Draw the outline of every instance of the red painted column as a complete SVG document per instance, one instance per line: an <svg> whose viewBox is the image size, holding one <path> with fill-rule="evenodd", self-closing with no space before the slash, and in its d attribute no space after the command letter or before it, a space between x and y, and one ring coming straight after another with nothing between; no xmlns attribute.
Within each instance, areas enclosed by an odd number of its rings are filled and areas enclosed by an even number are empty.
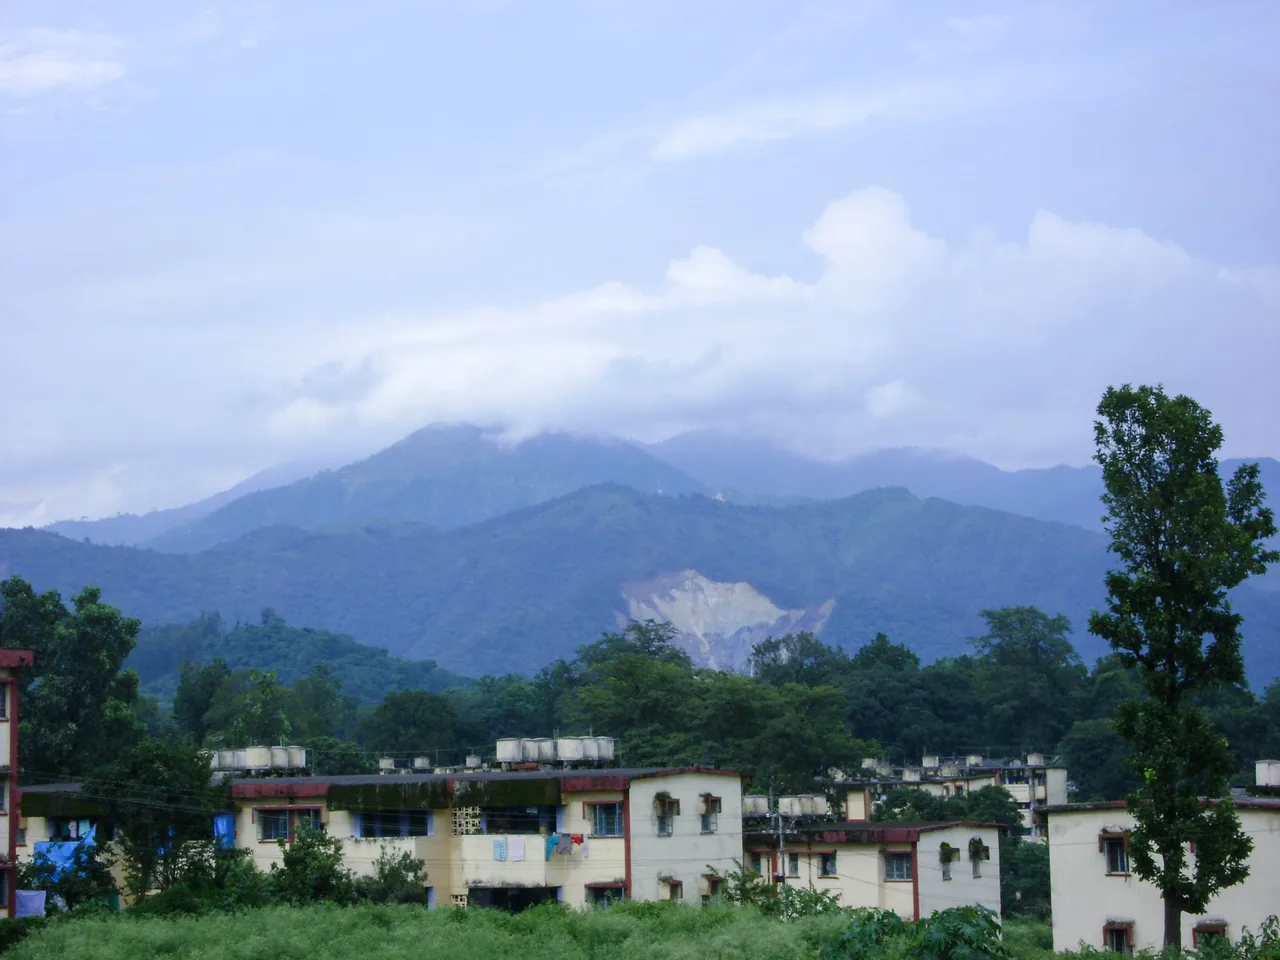
<svg viewBox="0 0 1280 960"><path fill-rule="evenodd" d="M630 790L628 784L624 790L623 804L624 852L624 900L630 900L632 895L632 867L630 813Z"/></svg>
<svg viewBox="0 0 1280 960"><path fill-rule="evenodd" d="M916 921L920 920L919 864L918 866L918 839L912 842L911 854L912 876L913 900L913 914Z"/></svg>
<svg viewBox="0 0 1280 960"><path fill-rule="evenodd" d="M17 843L17 836L20 820L20 800L18 786L18 733L19 711L18 682L16 676L11 676L7 681L9 697L10 753L8 792L8 813L9 823L8 864L9 878L7 900L8 916L12 918L16 912L16 891L17 873L16 869Z"/></svg>

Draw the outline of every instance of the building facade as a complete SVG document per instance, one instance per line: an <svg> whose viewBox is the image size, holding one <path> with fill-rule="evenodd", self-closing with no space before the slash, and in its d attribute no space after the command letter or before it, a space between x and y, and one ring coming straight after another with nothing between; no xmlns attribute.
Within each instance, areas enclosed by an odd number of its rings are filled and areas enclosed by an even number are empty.
<svg viewBox="0 0 1280 960"><path fill-rule="evenodd" d="M999 825L969 822L933 824L909 823L854 823L820 818L791 823L776 815L772 817L747 817L744 846L748 868L781 883L838 894L841 907L873 907L893 910L905 920L917 920L941 909L962 905L981 905L999 914L1001 909L999 841Z"/></svg>
<svg viewBox="0 0 1280 960"><path fill-rule="evenodd" d="M943 758L935 755L923 757L920 766L909 765L900 767L870 758L863 761L861 776L846 779L836 784L843 794L847 819L856 821L869 819L875 806L892 789L918 789L940 797L962 796L989 786L1000 786L1011 794L1020 811L1022 836L1044 840L1044 827L1036 813L1048 806L1066 804L1068 795L1067 770L1042 754L1030 753L1020 760L998 761L974 754L955 758Z"/></svg>
<svg viewBox="0 0 1280 960"><path fill-rule="evenodd" d="M1161 949L1164 929L1163 905L1158 888L1131 873L1127 837L1134 823L1123 801L1049 806L1042 816L1047 821L1050 856L1054 951L1077 950L1081 944L1123 952ZM1242 883L1219 893L1203 915L1183 915L1182 943L1191 946L1207 935L1223 935L1237 940L1245 926L1255 931L1269 915L1280 914L1280 798L1247 797L1234 800L1243 829L1253 840L1249 877Z"/></svg>
<svg viewBox="0 0 1280 960"><path fill-rule="evenodd" d="M19 679L20 671L33 665L33 654L31 650L0 649L0 856L4 857L0 865L0 916L10 917L15 915L16 895L15 871L19 856L20 822L18 780L19 718Z"/></svg>
<svg viewBox="0 0 1280 960"><path fill-rule="evenodd" d="M231 781L234 809L216 818L215 832L226 842L247 850L260 869L280 863L280 840L290 843L304 827L319 827L342 842L346 865L359 876L372 874L380 854L406 852L425 863L429 905L521 907L551 899L582 907L616 898L699 901L715 891L711 872L730 873L742 851L741 778L734 772L704 768L495 771L331 777L289 776L246 777ZM29 788L24 799L26 837L30 843L73 838L104 827L71 785Z"/></svg>

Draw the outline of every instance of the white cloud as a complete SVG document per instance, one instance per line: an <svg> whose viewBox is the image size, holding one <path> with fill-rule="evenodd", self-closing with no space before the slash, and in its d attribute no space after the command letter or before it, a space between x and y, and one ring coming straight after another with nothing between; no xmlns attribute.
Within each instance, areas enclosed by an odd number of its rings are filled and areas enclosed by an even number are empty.
<svg viewBox="0 0 1280 960"><path fill-rule="evenodd" d="M1157 381L1198 394L1229 419L1253 400L1232 385L1264 373L1263 357L1275 355L1280 324L1280 277L1274 269L1229 273L1138 231L1070 221L1039 211L1020 244L981 235L953 247L913 226L903 198L873 187L834 201L804 237L826 263L813 283L744 271L725 252L701 246L667 268L665 285L653 294L614 283L524 309L388 320L377 331L364 326L317 346L315 358L346 356L371 340L381 381L357 402L328 404L306 397L281 411L273 430L347 431L390 421L405 427L435 419L471 418L512 422L520 431L562 426L651 436L665 425L748 425L777 431L815 449L844 454L889 443L956 448L1005 463L1087 459L1092 408L1105 385L1123 380ZM1272 430L1237 438L1257 450L1274 446L1277 438ZM1244 356L1223 346L1230 343L1252 344Z"/></svg>
<svg viewBox="0 0 1280 960"><path fill-rule="evenodd" d="M674 162L723 152L739 146L785 140L853 127L878 118L910 122L933 118L957 116L1032 99L1066 81L1064 76L1052 70L1033 68L998 68L981 73L885 83L860 92L827 92L780 98L679 121L659 137L651 155L659 162Z"/></svg>
<svg viewBox="0 0 1280 960"><path fill-rule="evenodd" d="M226 450L239 450L242 472L346 443L381 444L432 420L508 423L517 435L548 428L611 432L646 440L697 427L737 427L772 434L810 452L840 456L887 445L948 448L1010 466L1087 461L1094 407L1109 383L1161 381L1206 403L1223 424L1235 453L1278 453L1280 433L1257 409L1256 391L1280 350L1280 268L1235 269L1203 260L1135 229L1075 222L1039 210L1022 239L1008 242L983 232L951 245L913 225L905 199L887 190L867 187L832 202L802 237L822 268L811 282L746 269L723 250L701 246L671 263L652 289L612 281L527 306L393 315L300 331L296 325L250 338L217 336L217 330L146 332L147 350L117 333L90 346L79 361L61 357L62 380L77 383L84 403L107 411L90 419L96 451L79 453L104 464L68 480L84 423L52 429L36 420L0 433L0 459L17 469L39 464L43 482L0 479L0 523L138 507L126 484L144 474L139 464L193 457L201 494L228 471ZM139 391L127 411L111 372L125 359Z"/></svg>
<svg viewBox="0 0 1280 960"><path fill-rule="evenodd" d="M117 81L128 71L118 57L122 42L114 36L70 30L31 29L0 36L0 94L18 97L27 97L60 90L85 91Z"/></svg>

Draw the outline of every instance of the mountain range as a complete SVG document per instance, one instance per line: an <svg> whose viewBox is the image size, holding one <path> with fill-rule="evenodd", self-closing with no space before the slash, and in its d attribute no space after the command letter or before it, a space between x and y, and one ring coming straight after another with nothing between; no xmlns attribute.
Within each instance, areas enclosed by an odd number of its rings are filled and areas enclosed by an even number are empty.
<svg viewBox="0 0 1280 960"><path fill-rule="evenodd" d="M358 462L332 469L289 463L198 504L148 515L56 524L44 530L0 530L0 570L67 593L93 582L127 613L155 626L216 612L229 620L256 621L267 606L299 626L341 632L402 657L433 659L449 671L533 671L631 616L669 619L698 663L742 670L754 642L771 633L807 628L851 649L882 630L928 659L960 653L981 627L981 608L1028 603L1068 615L1077 626L1076 643L1088 659L1105 651L1082 629L1089 609L1100 605L1108 557L1100 523L1101 478L1094 467L1007 471L968 458L915 450L886 450L836 464L809 459L747 437L702 432L645 447L616 440L546 434L509 444L472 425L435 425ZM1273 571L1236 591L1236 607L1247 614L1248 666L1254 682L1280 674L1280 577ZM1280 463L1261 460L1264 485L1280 495Z"/></svg>
<svg viewBox="0 0 1280 960"><path fill-rule="evenodd" d="M285 464L256 474L229 490L185 507L90 521L63 521L44 528L68 537L113 545L139 545L166 552L193 552L274 524L316 529L386 520L419 522L442 528L465 526L600 483L620 483L646 493L715 495L729 502L756 505L784 505L839 498L881 487L904 487L921 498L938 497L961 505L981 506L1102 531L1101 474L1097 466L1004 470L978 460L942 451L885 449L838 462L800 456L768 441L731 433L697 430L646 447L615 439L543 434L515 444L501 443L493 433L475 425L437 425L424 428L371 457L329 470L302 463ZM1262 457L1258 461L1265 488L1280 496L1280 461ZM1234 459L1221 462L1224 476L1246 461Z"/></svg>
<svg viewBox="0 0 1280 960"><path fill-rule="evenodd" d="M852 650L881 630L929 659L961 653L981 630L980 609L1026 603L1072 618L1078 650L1089 660L1105 651L1098 640L1082 631L1089 608L1101 605L1108 558L1105 536L1081 528L928 498L894 488L786 507L744 506L700 495L661 496L606 483L464 527L442 530L415 523L372 523L346 530L314 531L272 526L202 552L181 554L87 544L33 529L0 531L0 576L16 572L40 587L72 591L87 583L99 584L112 603L147 622L177 621L215 610L228 619L255 620L268 605L290 623L346 633L403 657L430 658L456 673L531 672L613 627L628 607L623 585L689 570L716 584L746 583L781 611L801 611L832 602L821 636ZM1255 684L1280 674L1280 594L1249 583L1235 593L1235 607L1246 615L1246 659Z"/></svg>

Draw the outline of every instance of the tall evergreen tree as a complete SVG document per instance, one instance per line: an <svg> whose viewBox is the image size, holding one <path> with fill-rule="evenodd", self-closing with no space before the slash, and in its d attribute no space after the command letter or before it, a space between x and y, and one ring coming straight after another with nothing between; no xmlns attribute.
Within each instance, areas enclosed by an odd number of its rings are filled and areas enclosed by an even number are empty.
<svg viewBox="0 0 1280 960"><path fill-rule="evenodd" d="M1129 845L1136 874L1159 887L1164 903L1164 943L1179 949L1182 912L1201 913L1215 892L1245 880L1251 846L1226 795L1234 763L1226 742L1192 700L1198 694L1242 682L1244 676L1240 645L1240 615L1232 612L1227 592L1280 557L1263 542L1277 532L1255 464L1241 466L1223 489L1216 457L1224 436L1207 411L1188 396L1167 397L1162 387L1108 388L1097 410L1095 440L1105 486L1106 524L1121 567L1107 574L1108 610L1090 615L1090 631L1109 641L1126 665L1139 668L1146 697L1125 702L1117 712L1117 730L1130 744L1128 762L1142 783L1127 799L1135 824Z"/></svg>

